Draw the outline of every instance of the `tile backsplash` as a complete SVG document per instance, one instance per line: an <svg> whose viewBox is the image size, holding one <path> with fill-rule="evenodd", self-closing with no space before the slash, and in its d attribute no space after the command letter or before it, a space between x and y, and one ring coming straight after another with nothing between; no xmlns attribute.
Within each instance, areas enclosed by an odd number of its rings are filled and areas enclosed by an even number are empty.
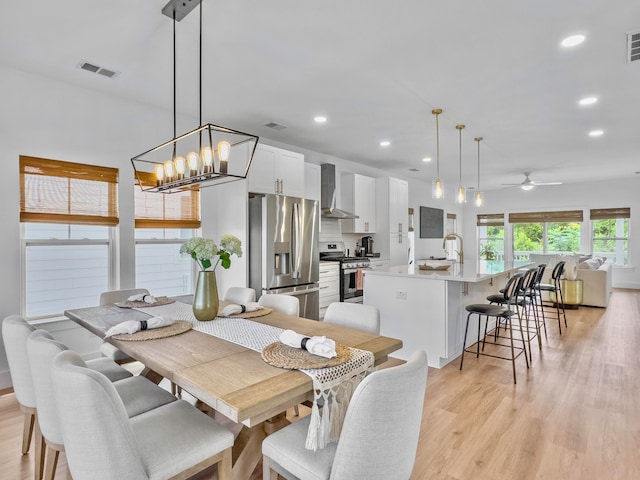
<svg viewBox="0 0 640 480"><path fill-rule="evenodd" d="M341 230L341 221L333 219L327 219L321 218L321 230L319 236L319 240L323 242L337 242L341 241L345 243L345 248L349 250L350 255L355 256L356 244L359 244L361 239L364 234L357 234L347 233L343 234ZM375 242L374 244L374 251L375 249Z"/></svg>

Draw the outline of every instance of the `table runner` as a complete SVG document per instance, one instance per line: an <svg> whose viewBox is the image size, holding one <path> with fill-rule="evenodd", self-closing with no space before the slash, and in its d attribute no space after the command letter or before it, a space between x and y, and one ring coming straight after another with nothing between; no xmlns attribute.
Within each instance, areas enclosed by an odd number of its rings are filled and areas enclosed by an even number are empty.
<svg viewBox="0 0 640 480"><path fill-rule="evenodd" d="M374 357L372 352L350 347L352 352L351 359L344 363L333 367L318 369L300 369L313 380L314 397L309 428L305 448L313 450L324 448L327 444L338 440L349 402L354 390L363 378L374 370ZM267 345L279 341L279 336L284 329L237 317L219 317L215 320L203 322L195 319L191 305L179 302L171 304L140 309L142 312L155 316L163 316L176 320L185 320L191 322L195 330L217 337L260 353Z"/></svg>

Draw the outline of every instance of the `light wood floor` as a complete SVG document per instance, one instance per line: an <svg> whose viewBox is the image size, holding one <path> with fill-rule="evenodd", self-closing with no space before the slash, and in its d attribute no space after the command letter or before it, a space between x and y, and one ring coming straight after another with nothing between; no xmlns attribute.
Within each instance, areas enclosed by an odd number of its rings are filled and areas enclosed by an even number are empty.
<svg viewBox="0 0 640 480"><path fill-rule="evenodd" d="M640 480L640 290L614 290L608 309L583 307L567 312L569 328L559 337L556 325L548 325L548 340L544 341L542 353L534 347L532 367L527 371L522 356L518 360L518 385L513 385L510 363L486 357L465 356L465 367L460 373L457 361L442 369L430 369L419 445L413 479L473 480L579 479ZM0 478L9 480L32 478L33 467L30 455L20 455L22 417L11 394L0 398ZM56 478L65 479L66 465L62 454ZM261 466L257 467L251 480L261 479Z"/></svg>

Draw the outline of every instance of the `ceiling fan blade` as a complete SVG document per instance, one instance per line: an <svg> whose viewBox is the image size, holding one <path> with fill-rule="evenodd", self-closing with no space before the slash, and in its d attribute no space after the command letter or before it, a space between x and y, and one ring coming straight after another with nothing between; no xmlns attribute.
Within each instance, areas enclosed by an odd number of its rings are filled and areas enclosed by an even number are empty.
<svg viewBox="0 0 640 480"><path fill-rule="evenodd" d="M533 184L537 186L541 186L558 185L562 185L562 182L538 182L534 181Z"/></svg>

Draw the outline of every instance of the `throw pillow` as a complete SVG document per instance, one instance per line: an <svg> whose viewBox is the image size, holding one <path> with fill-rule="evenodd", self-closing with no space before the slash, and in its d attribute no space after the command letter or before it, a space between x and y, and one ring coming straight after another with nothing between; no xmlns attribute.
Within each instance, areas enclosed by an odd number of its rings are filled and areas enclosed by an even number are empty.
<svg viewBox="0 0 640 480"><path fill-rule="evenodd" d="M582 262L578 267L578 269L591 270L595 270L594 266L593 266L592 262L588 261L584 261L586 262Z"/></svg>

